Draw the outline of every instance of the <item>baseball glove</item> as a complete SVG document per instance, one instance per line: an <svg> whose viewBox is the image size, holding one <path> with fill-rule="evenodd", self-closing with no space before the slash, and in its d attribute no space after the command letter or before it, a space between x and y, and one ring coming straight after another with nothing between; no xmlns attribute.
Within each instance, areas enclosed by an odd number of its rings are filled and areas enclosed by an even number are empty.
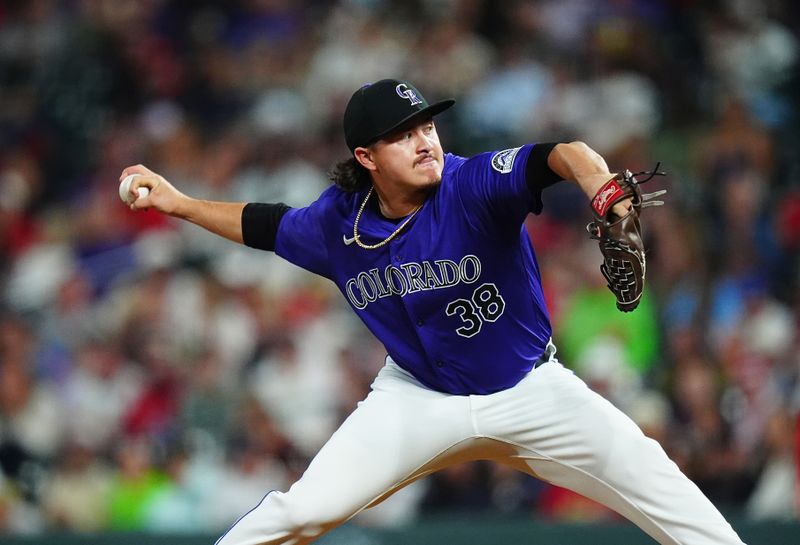
<svg viewBox="0 0 800 545"><path fill-rule="evenodd" d="M643 207L664 205L663 201L652 199L664 194L666 189L647 194L642 194L640 184L650 181L654 176L666 174L658 171L659 163L653 171L634 174L627 170L618 174L601 187L593 198L591 204L595 219L586 226L591 238L599 241L600 249L603 255L603 263L600 268L611 292L615 295L617 308L624 312L630 312L638 306L643 291L646 271L646 259L639 216ZM631 208L625 216L619 217L611 211L614 204L627 198L631 198ZM648 175L641 183L635 176Z"/></svg>

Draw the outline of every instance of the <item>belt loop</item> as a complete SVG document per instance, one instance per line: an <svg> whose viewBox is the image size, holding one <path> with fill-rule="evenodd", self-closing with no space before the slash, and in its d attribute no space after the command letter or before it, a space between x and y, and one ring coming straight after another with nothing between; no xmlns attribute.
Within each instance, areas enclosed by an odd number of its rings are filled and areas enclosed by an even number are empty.
<svg viewBox="0 0 800 545"><path fill-rule="evenodd" d="M534 364L533 369L537 368L543 364L552 360L556 352L556 348L551 338L548 342L542 355L538 358Z"/></svg>

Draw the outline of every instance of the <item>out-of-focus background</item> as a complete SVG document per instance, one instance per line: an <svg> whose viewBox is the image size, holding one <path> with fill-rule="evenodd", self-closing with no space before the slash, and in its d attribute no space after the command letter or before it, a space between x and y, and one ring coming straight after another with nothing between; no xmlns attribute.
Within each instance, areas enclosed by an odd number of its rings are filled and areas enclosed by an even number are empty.
<svg viewBox="0 0 800 545"><path fill-rule="evenodd" d="M528 222L539 257L561 360L638 422L725 513L744 523L798 521L800 456L800 269L799 4L790 0L403 0L197 0L5 0L0 9L0 537L72 533L141 532L217 535L271 489L285 489L366 391L385 351L358 322L332 284L292 267L269 253L247 249L152 212L134 214L118 201L118 177L123 167L143 162L191 196L221 200L309 203L328 185L327 170L347 153L339 124L344 105L355 87L383 77L405 77L416 83L430 101L455 96L458 106L436 119L445 149L463 155L539 141L582 139L606 157L611 169L651 169L658 160L669 175L649 185L668 188L668 206L644 213L649 250L647 296L634 314L618 313L599 273L600 253L583 229L590 216L587 199L570 183L546 190L546 211ZM414 485L354 521L355 527L412 527L436 515L502 516L536 523L620 523L618 516L563 490L495 465L476 463L454 467Z"/></svg>

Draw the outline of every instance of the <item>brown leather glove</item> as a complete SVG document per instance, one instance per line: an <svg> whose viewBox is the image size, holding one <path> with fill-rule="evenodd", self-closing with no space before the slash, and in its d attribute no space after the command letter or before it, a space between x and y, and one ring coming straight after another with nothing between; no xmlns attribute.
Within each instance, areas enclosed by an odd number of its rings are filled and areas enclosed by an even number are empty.
<svg viewBox="0 0 800 545"><path fill-rule="evenodd" d="M643 207L664 205L663 201L653 200L667 191L663 190L648 194L642 194L639 185L650 180L654 175L664 175L657 167L652 171L634 174L627 170L616 175L600 188L590 203L596 219L587 225L587 230L592 238L598 240L604 261L600 268L608 283L608 287L616 297L616 304L619 311L628 312L634 310L638 305L643 291L646 271L646 259L639 216ZM611 211L615 203L631 198L631 208L625 216L619 217ZM639 183L634 176L648 173L648 178Z"/></svg>

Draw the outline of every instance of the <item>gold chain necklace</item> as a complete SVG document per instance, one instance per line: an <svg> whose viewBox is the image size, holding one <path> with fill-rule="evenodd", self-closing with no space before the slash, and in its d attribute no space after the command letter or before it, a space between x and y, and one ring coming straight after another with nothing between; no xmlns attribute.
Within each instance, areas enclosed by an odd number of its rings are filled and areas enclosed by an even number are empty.
<svg viewBox="0 0 800 545"><path fill-rule="evenodd" d="M387 244L397 236L416 214L421 209L422 205L417 206L397 228L394 232L390 234L387 238L380 242L375 244L366 244L361 242L358 232L358 224L366 205L374 190L374 186L372 186L366 196L359 209L354 222L353 233L353 237L357 245L364 249L370 250L379 248Z"/></svg>

